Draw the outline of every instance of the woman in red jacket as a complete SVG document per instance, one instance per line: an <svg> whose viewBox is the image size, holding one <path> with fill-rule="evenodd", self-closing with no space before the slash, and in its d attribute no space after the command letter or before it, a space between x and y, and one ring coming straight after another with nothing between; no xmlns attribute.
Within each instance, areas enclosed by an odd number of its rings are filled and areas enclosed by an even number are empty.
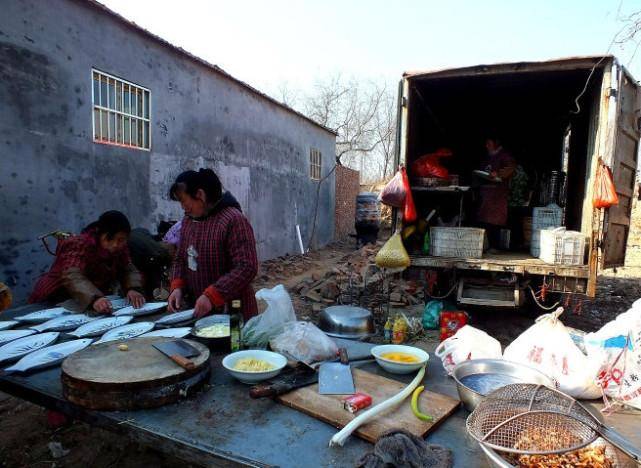
<svg viewBox="0 0 641 468"><path fill-rule="evenodd" d="M143 286L141 276L132 263L127 246L127 242L131 228L127 217L119 211L107 211L100 216L98 220L85 227L80 235L74 236L59 242L56 251L56 258L50 270L38 280L29 299L31 303L46 301L60 302L72 298L83 310L91 308L97 312L106 314L112 312L112 305L105 295L109 293L114 283L119 282L130 303L136 307L141 307L145 302L144 296L139 292Z"/></svg>
<svg viewBox="0 0 641 468"><path fill-rule="evenodd" d="M258 266L254 235L251 225L242 212L236 200L227 192L223 194L221 182L211 169L201 169L197 171L186 171L179 175L170 189L170 199L180 202L185 214L182 224L179 243L172 270L171 294L169 298L169 311L175 311L182 307L187 296L195 302L195 317L201 317L213 313L214 308L220 308L236 299L240 299L245 321L257 313L257 305L251 283L257 273Z"/></svg>

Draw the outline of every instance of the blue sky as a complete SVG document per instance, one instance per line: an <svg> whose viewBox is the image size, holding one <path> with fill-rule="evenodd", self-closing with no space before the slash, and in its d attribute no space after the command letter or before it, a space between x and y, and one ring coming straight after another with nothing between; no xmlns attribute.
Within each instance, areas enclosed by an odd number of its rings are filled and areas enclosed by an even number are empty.
<svg viewBox="0 0 641 468"><path fill-rule="evenodd" d="M287 82L290 88L308 90L317 79L339 72L346 76L395 82L405 70L431 69L507 61L542 60L567 56L602 54L623 25L619 18L641 9L641 0L495 1L452 1L314 0L224 1L184 0L180 2L165 0L102 0L107 6L154 33L223 68L233 75L266 92L275 94L280 83ZM641 79L641 51L631 60L636 44L629 44L623 48L615 44L611 50L637 79Z"/></svg>

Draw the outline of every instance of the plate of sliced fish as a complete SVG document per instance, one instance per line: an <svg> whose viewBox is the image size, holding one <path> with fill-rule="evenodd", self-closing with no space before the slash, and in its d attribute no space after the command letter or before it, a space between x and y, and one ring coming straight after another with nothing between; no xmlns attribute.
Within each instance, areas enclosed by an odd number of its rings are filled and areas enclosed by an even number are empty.
<svg viewBox="0 0 641 468"><path fill-rule="evenodd" d="M0 321L0 330L6 330L11 328L20 322L13 320L10 321Z"/></svg>
<svg viewBox="0 0 641 468"><path fill-rule="evenodd" d="M79 338L96 336L104 334L108 330L128 324L133 318L132 316L121 316L117 317L109 317L93 320L80 326L75 330L67 333L68 334Z"/></svg>
<svg viewBox="0 0 641 468"><path fill-rule="evenodd" d="M39 332L50 330L55 331L64 331L74 329L80 326L97 319L97 317L93 317L83 314L73 314L59 317L48 321L39 325L29 327Z"/></svg>
<svg viewBox="0 0 641 468"><path fill-rule="evenodd" d="M194 309L189 309L191 310L187 310L169 314L162 317L155 321L156 325L171 325L188 321L194 318Z"/></svg>
<svg viewBox="0 0 641 468"><path fill-rule="evenodd" d="M0 347L0 362L18 359L32 352L54 343L58 338L60 334L59 332L48 332L46 333L36 334L17 339L6 344Z"/></svg>
<svg viewBox="0 0 641 468"><path fill-rule="evenodd" d="M69 341L45 347L30 353L23 357L15 364L5 369L5 373L24 372L31 370L40 369L58 364L68 356L87 347L93 340L89 338Z"/></svg>
<svg viewBox="0 0 641 468"><path fill-rule="evenodd" d="M37 330L27 329L22 329L18 330L6 330L0 331L0 346L14 340L35 334Z"/></svg>
<svg viewBox="0 0 641 468"><path fill-rule="evenodd" d="M139 316L143 315L152 314L166 307L168 303L166 302L153 302L151 303L147 303L143 306L139 308L135 308L132 306L128 306L121 309L113 313L112 315L115 316L127 315L132 316Z"/></svg>
<svg viewBox="0 0 641 468"><path fill-rule="evenodd" d="M135 323L129 324L115 328L105 333L98 341L93 343L96 344L112 341L118 341L130 339L151 331L155 325L153 322L137 322Z"/></svg>
<svg viewBox="0 0 641 468"><path fill-rule="evenodd" d="M74 313L62 307L58 307L34 312L18 317L13 318L19 322L32 323L39 323L43 322L65 315L69 315Z"/></svg>
<svg viewBox="0 0 641 468"><path fill-rule="evenodd" d="M156 330L140 335L136 338L160 337L175 338L182 338L188 335L191 331L191 327L177 327L175 328L168 328Z"/></svg>

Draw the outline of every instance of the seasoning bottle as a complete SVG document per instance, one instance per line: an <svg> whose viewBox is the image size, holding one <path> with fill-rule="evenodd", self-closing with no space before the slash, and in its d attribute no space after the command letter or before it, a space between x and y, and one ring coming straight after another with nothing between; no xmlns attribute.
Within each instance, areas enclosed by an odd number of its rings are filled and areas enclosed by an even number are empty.
<svg viewBox="0 0 641 468"><path fill-rule="evenodd" d="M230 332L231 348L231 352L239 351L241 349L242 341L241 331L242 323L241 300L234 300L231 302L230 321Z"/></svg>
<svg viewBox="0 0 641 468"><path fill-rule="evenodd" d="M403 343L406 339L407 335L407 321L402 316L398 315L397 316L394 322L392 334L392 344L399 344Z"/></svg>
<svg viewBox="0 0 641 468"><path fill-rule="evenodd" d="M391 317L391 315L388 315L388 318L384 326L384 341L388 343L391 342L392 336L393 325Z"/></svg>

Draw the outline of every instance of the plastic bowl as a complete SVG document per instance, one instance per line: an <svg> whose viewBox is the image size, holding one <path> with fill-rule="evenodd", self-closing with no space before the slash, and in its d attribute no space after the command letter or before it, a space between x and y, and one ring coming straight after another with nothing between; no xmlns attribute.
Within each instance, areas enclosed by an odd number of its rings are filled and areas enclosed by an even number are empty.
<svg viewBox="0 0 641 468"><path fill-rule="evenodd" d="M372 348L371 352L377 362L382 368L388 372L396 374L406 374L416 371L426 364L429 359L429 354L423 350L417 347L402 345L382 345ZM388 352L401 352L414 355L419 358L419 362L411 363L403 363L383 358L380 355Z"/></svg>
<svg viewBox="0 0 641 468"><path fill-rule="evenodd" d="M240 381L247 384L254 384L258 382L270 379L278 375L287 363L287 359L282 355L274 352L262 350L243 350L227 355L222 362L223 367L235 378ZM275 368L268 371L240 371L233 368L237 361L242 358L250 358L250 357L265 361L275 366Z"/></svg>

